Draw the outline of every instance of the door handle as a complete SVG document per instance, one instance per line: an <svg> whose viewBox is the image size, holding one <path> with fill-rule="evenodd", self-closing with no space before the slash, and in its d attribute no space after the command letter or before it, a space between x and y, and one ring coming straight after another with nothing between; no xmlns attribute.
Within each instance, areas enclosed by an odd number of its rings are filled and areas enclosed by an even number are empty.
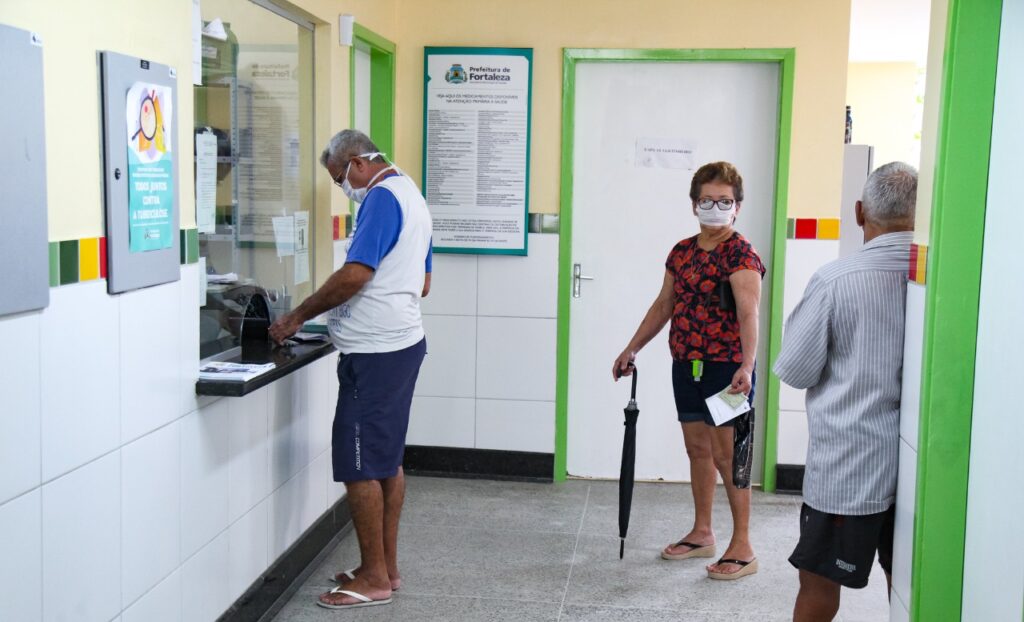
<svg viewBox="0 0 1024 622"><path fill-rule="evenodd" d="M574 298L579 298L581 294L581 281L588 280L594 280L594 277L583 275L581 264L575 263L573 269L573 285L572 294Z"/></svg>

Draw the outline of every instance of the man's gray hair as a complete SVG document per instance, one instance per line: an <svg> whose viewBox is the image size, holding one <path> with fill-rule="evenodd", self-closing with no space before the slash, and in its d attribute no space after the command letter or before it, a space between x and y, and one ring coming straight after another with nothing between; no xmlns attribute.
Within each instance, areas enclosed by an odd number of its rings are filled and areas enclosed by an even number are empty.
<svg viewBox="0 0 1024 622"><path fill-rule="evenodd" d="M905 224L910 224L914 221L916 202L918 174L916 169L908 164L896 161L883 165L871 173L863 188L862 206L865 219L882 226Z"/></svg>
<svg viewBox="0 0 1024 622"><path fill-rule="evenodd" d="M321 153L320 164L326 168L330 164L340 165L347 159L360 154L378 152L378 147L363 133L354 129L346 129L335 134Z"/></svg>

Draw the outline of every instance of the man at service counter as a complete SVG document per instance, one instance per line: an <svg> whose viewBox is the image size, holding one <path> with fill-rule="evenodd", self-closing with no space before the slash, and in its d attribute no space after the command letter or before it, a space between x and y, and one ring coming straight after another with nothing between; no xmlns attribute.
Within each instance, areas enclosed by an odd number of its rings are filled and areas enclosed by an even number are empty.
<svg viewBox="0 0 1024 622"><path fill-rule="evenodd" d="M397 537L405 487L402 465L412 394L426 349L419 299L429 293L431 270L431 216L416 184L385 158L367 136L353 129L336 133L321 155L321 163L350 199L361 205L345 265L299 307L279 319L270 328L271 336L278 344L298 331L305 322L328 310L329 336L340 352L338 367L339 391L332 437L334 479L345 483L361 554L361 566L335 574L338 587L320 596L317 604L333 610L387 604L401 581L397 565Z"/></svg>
<svg viewBox="0 0 1024 622"><path fill-rule="evenodd" d="M857 222L863 229L865 246L855 254L827 264L812 277L802 299L787 321L782 350L773 370L783 382L805 390L809 436L798 544L789 561L799 570L800 588L794 610L794 622L832 621L839 609L841 587L865 588L876 552L891 589L891 577L899 439L899 424L907 283L916 201L917 171L907 164L896 162L882 166L870 175L856 209Z"/></svg>

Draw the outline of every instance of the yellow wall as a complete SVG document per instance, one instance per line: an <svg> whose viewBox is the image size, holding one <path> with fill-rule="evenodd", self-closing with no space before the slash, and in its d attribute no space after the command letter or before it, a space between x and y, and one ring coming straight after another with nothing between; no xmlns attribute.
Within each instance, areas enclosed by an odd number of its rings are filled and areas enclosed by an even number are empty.
<svg viewBox="0 0 1024 622"><path fill-rule="evenodd" d="M177 118L179 177L177 189L183 228L195 227L192 133L193 120L191 27L192 5L190 0L132 2L128 0L5 0L0 3L0 23L39 33L43 39L49 233L50 241L104 236L102 192L100 183L101 163L97 51L106 50L137 56L178 68L178 99ZM338 16L343 13L359 14L361 23L393 40L396 0L297 0L292 6L316 24L316 155L332 133L348 124L348 48L338 44ZM324 281L332 264L330 209L317 209L317 281ZM347 210L347 204L324 175L317 171L316 205L335 205L336 212ZM245 0L203 0L204 14L226 4L236 14L243 10L262 11Z"/></svg>
<svg viewBox="0 0 1024 622"><path fill-rule="evenodd" d="M929 240L932 204L936 142L937 142L940 103L942 94L941 90L948 10L948 0L932 0L931 17L925 91L925 97L922 134L921 159L915 229L915 243L927 245Z"/></svg>
<svg viewBox="0 0 1024 622"><path fill-rule="evenodd" d="M724 0L712 3L693 0L648 0L626 3L615 0L401 0L397 15L398 45L396 145L399 166L418 179L422 164L423 47L428 45L534 47L533 113L530 204L532 212L557 212L559 199L562 57L563 47L690 48L795 47L797 51L789 196L791 217L835 217L839 212L850 7L850 0L779 0L771 2Z"/></svg>
<svg viewBox="0 0 1024 622"><path fill-rule="evenodd" d="M919 164L918 147L919 139L914 137L921 131L920 122L917 118L916 85L920 69L912 62L887 62L883 63L851 63L848 70L846 103L852 107L853 123L853 143L873 145L875 166L894 161L904 161L918 168Z"/></svg>
<svg viewBox="0 0 1024 622"><path fill-rule="evenodd" d="M629 4L607 0L298 0L293 4L317 23L317 146L348 123L348 49L338 45L337 20L341 13L353 13L359 23L398 44L396 132L397 161L418 179L422 155L422 66L424 45L530 46L535 50L534 107L530 204L536 212L558 212L560 157L561 51L563 47L795 47L797 51L789 215L820 218L838 213L850 1L785 0L769 3L728 0L711 5L693 0L651 0ZM0 3L0 22L40 33L44 40L50 240L96 237L103 234L96 51L111 50L176 66L179 72L178 123L182 226L194 226L191 138L191 2L184 0L157 3L120 0L18 0ZM321 232L329 237L329 214L345 212L346 204L323 174L317 176L317 205L331 204L332 210L317 210L328 221L317 221ZM319 244L318 265L327 259L330 244Z"/></svg>
<svg viewBox="0 0 1024 622"><path fill-rule="evenodd" d="M43 39L49 239L57 240L103 236L103 208L100 179L101 169L100 123L97 51L106 50L141 57L178 68L178 85L191 84L190 2L182 1L156 3L115 0L52 0L48 1L19 0L0 2L0 23L39 33ZM178 192L180 197L194 197L192 169L192 97L190 89L178 92L177 122L179 175ZM194 203L194 199L179 203L186 220L194 223Z"/></svg>

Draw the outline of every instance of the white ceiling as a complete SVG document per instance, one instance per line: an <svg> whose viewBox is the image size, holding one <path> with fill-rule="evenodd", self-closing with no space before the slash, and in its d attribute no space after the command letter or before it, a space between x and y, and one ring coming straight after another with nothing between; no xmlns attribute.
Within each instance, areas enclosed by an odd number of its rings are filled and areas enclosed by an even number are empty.
<svg viewBox="0 0 1024 622"><path fill-rule="evenodd" d="M849 62L917 62L921 67L925 65L927 54L931 0L851 0L851 24Z"/></svg>

